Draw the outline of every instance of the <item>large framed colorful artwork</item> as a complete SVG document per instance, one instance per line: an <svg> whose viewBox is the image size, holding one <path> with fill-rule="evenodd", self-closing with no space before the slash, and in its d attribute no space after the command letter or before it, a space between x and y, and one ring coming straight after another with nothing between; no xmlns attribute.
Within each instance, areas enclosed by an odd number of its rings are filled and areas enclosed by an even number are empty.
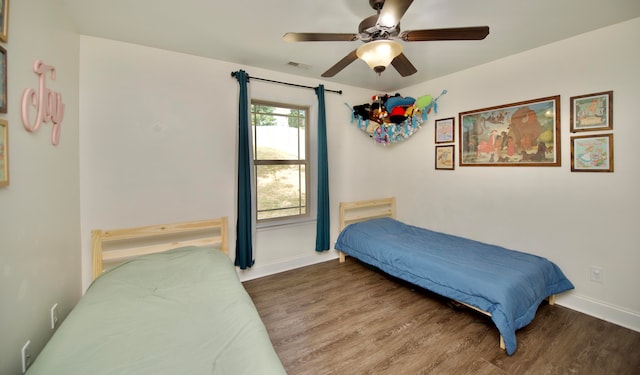
<svg viewBox="0 0 640 375"><path fill-rule="evenodd" d="M459 140L460 166L561 166L560 131L560 95L548 97L463 112L459 113L460 136Z"/></svg>

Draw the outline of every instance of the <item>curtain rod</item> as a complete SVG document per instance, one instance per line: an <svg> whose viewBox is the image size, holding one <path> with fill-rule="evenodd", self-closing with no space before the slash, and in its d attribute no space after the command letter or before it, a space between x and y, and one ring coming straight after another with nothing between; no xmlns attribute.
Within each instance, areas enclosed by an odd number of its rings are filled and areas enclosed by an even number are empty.
<svg viewBox="0 0 640 375"><path fill-rule="evenodd" d="M274 83L282 84L292 86L304 88L315 89L314 87L296 84L285 82L261 78L251 76L247 74L248 78L258 80ZM335 90L325 89L325 91L332 92L342 95L342 90ZM231 77L235 77L237 72L231 72Z"/></svg>

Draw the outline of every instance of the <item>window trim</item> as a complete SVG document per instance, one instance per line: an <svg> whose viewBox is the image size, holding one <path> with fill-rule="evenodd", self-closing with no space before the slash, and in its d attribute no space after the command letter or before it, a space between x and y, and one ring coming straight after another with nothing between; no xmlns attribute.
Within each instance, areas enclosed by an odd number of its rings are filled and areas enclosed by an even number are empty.
<svg viewBox="0 0 640 375"><path fill-rule="evenodd" d="M251 192L255 199L256 205L253 209L255 214L257 228L263 228L302 223L311 221L316 219L311 217L313 205L311 199L313 195L311 189L313 177L313 172L311 169L311 163L313 155L310 145L312 136L310 115L311 113L311 106L257 99L250 99L250 112L252 125L254 113L251 109L252 106L267 106L291 109L304 110L306 115L304 119L305 138L304 143L305 151L303 164L300 159L284 160L256 160L257 148L257 135L252 126L252 144L254 156L252 161L254 170L254 182L255 190ZM272 218L258 219L258 200L257 165L303 165L305 169L305 178L304 185L305 191L306 209L304 214Z"/></svg>

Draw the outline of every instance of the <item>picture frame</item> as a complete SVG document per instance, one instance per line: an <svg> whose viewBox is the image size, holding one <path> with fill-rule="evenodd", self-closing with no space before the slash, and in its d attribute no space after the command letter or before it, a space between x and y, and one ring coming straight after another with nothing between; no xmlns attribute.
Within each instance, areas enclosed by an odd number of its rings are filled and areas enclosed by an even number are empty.
<svg viewBox="0 0 640 375"><path fill-rule="evenodd" d="M459 144L460 166L561 166L560 117L560 95L559 95L468 111L459 113Z"/></svg>
<svg viewBox="0 0 640 375"><path fill-rule="evenodd" d="M613 130L613 91L606 91L591 94L576 96L570 98L570 131L573 133L577 132L609 130Z"/></svg>
<svg viewBox="0 0 640 375"><path fill-rule="evenodd" d="M571 172L614 172L614 166L613 134L600 134L598 135L591 135L575 136L571 137Z"/></svg>
<svg viewBox="0 0 640 375"><path fill-rule="evenodd" d="M9 0L0 0L0 41L7 43L8 41L8 33L9 11Z"/></svg>
<svg viewBox="0 0 640 375"><path fill-rule="evenodd" d="M8 123L5 119L0 119L0 187L9 185L9 162L8 157L9 153L8 150L9 146L8 129Z"/></svg>
<svg viewBox="0 0 640 375"><path fill-rule="evenodd" d="M448 145L444 146L435 146L435 170L455 170L455 145Z"/></svg>
<svg viewBox="0 0 640 375"><path fill-rule="evenodd" d="M451 118L439 119L435 120L435 144L443 143L447 143L454 142L455 128L455 120L452 116Z"/></svg>
<svg viewBox="0 0 640 375"><path fill-rule="evenodd" d="M7 53L6 49L0 46L0 113L7 113L7 57Z"/></svg>

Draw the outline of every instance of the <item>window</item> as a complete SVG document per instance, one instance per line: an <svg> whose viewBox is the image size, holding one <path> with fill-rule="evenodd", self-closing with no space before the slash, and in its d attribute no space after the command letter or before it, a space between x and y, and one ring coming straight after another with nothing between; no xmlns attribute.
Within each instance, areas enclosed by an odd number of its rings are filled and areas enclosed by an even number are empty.
<svg viewBox="0 0 640 375"><path fill-rule="evenodd" d="M308 190L310 173L308 151L308 116L309 108L285 104L267 102L252 100L251 107L251 118L253 135L255 175L256 183L257 221L262 222L278 219L292 219L309 215L308 196Z"/></svg>

